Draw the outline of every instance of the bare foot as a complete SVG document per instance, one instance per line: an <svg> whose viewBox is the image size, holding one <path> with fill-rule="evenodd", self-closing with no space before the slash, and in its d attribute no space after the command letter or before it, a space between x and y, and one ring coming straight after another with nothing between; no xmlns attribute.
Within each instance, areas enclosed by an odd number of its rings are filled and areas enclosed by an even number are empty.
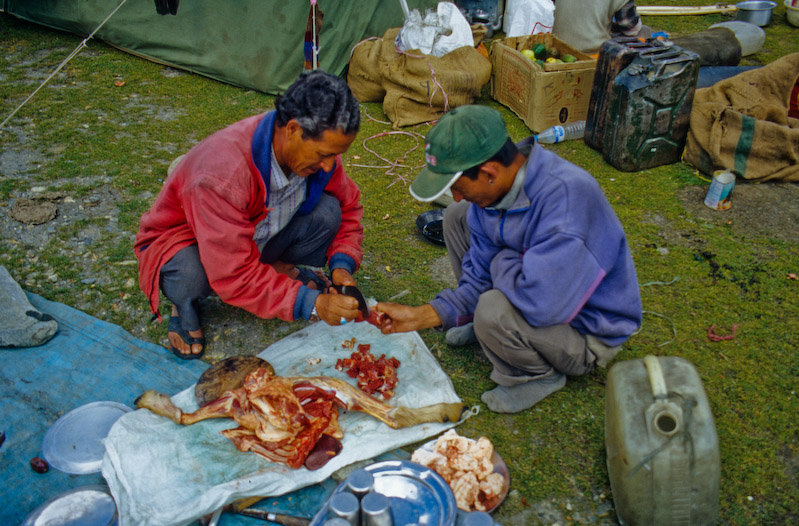
<svg viewBox="0 0 799 526"><path fill-rule="evenodd" d="M202 351L203 347L201 344L188 345L176 332L168 332L168 338L171 345L177 349L182 354L198 354ZM190 336L198 338L203 336L202 329L194 331L188 331ZM180 316L175 306L172 306L171 316Z"/></svg>

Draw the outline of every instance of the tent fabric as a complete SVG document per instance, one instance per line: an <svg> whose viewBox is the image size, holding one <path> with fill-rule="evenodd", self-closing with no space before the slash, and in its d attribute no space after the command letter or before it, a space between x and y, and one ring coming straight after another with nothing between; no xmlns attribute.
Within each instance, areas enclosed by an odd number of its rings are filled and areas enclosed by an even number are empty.
<svg viewBox="0 0 799 526"><path fill-rule="evenodd" d="M236 85L271 94L283 92L304 69L304 42L310 2L306 1L242 0L223 2L216 0L194 0L182 3L176 15L159 15L151 0L132 0L125 3L96 33L95 38L138 56ZM318 6L325 16L319 37L319 68L340 76L346 68L352 47L365 38L381 35L389 28L401 26L404 20L400 2L396 0L360 0L356 1L318 0ZM81 2L50 0L1 0L4 11L19 18L86 37L119 5L121 0L85 0ZM407 0L408 8L423 11L436 6L438 2L433 0Z"/></svg>
<svg viewBox="0 0 799 526"><path fill-rule="evenodd" d="M34 294L27 294L31 304L41 312L52 316L58 323L59 330L54 337L41 346L25 348L0 348L0 412L5 441L0 448L0 478L3 482L3 489L0 493L0 524L8 525L19 524L42 503L73 488L90 485L106 484L101 474L70 475L52 468L45 474L34 473L29 464L31 458L42 455L43 440L47 431L63 414L91 402L104 401L118 402L132 408L136 397L149 387L173 394L193 383L208 366L205 362L179 360L163 347L136 339L120 327L100 320L60 303L52 302Z"/></svg>

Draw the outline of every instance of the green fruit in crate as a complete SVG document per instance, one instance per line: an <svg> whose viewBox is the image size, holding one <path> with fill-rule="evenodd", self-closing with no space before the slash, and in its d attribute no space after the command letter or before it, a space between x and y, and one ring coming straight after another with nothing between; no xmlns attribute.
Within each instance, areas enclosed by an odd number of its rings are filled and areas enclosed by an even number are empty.
<svg viewBox="0 0 799 526"><path fill-rule="evenodd" d="M570 54L564 54L562 57L563 62L571 63L572 62L576 62L577 60L578 59L574 56Z"/></svg>
<svg viewBox="0 0 799 526"><path fill-rule="evenodd" d="M547 58L545 57L547 50L545 44L541 43L539 43L532 48L536 58Z"/></svg>

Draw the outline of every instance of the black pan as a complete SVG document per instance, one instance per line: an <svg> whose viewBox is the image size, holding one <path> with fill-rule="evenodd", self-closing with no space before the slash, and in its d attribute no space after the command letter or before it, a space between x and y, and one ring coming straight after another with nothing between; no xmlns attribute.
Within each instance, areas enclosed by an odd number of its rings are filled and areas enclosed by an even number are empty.
<svg viewBox="0 0 799 526"><path fill-rule="evenodd" d="M419 215L416 220L417 229L424 238L433 243L441 246L445 246L443 235L443 221L444 209L432 209Z"/></svg>

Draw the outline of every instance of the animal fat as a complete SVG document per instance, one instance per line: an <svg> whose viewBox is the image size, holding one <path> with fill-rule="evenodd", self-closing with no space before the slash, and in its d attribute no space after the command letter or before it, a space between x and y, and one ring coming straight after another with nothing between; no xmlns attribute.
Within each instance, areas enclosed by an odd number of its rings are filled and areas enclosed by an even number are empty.
<svg viewBox="0 0 799 526"><path fill-rule="evenodd" d="M720 467L718 441L711 410L699 376L691 363L679 357L647 357L643 359L619 362L610 369L607 380L606 415L605 432L608 468L615 507L621 524L635 526L669 526L684 525L699 526L715 524L718 515Z"/></svg>

